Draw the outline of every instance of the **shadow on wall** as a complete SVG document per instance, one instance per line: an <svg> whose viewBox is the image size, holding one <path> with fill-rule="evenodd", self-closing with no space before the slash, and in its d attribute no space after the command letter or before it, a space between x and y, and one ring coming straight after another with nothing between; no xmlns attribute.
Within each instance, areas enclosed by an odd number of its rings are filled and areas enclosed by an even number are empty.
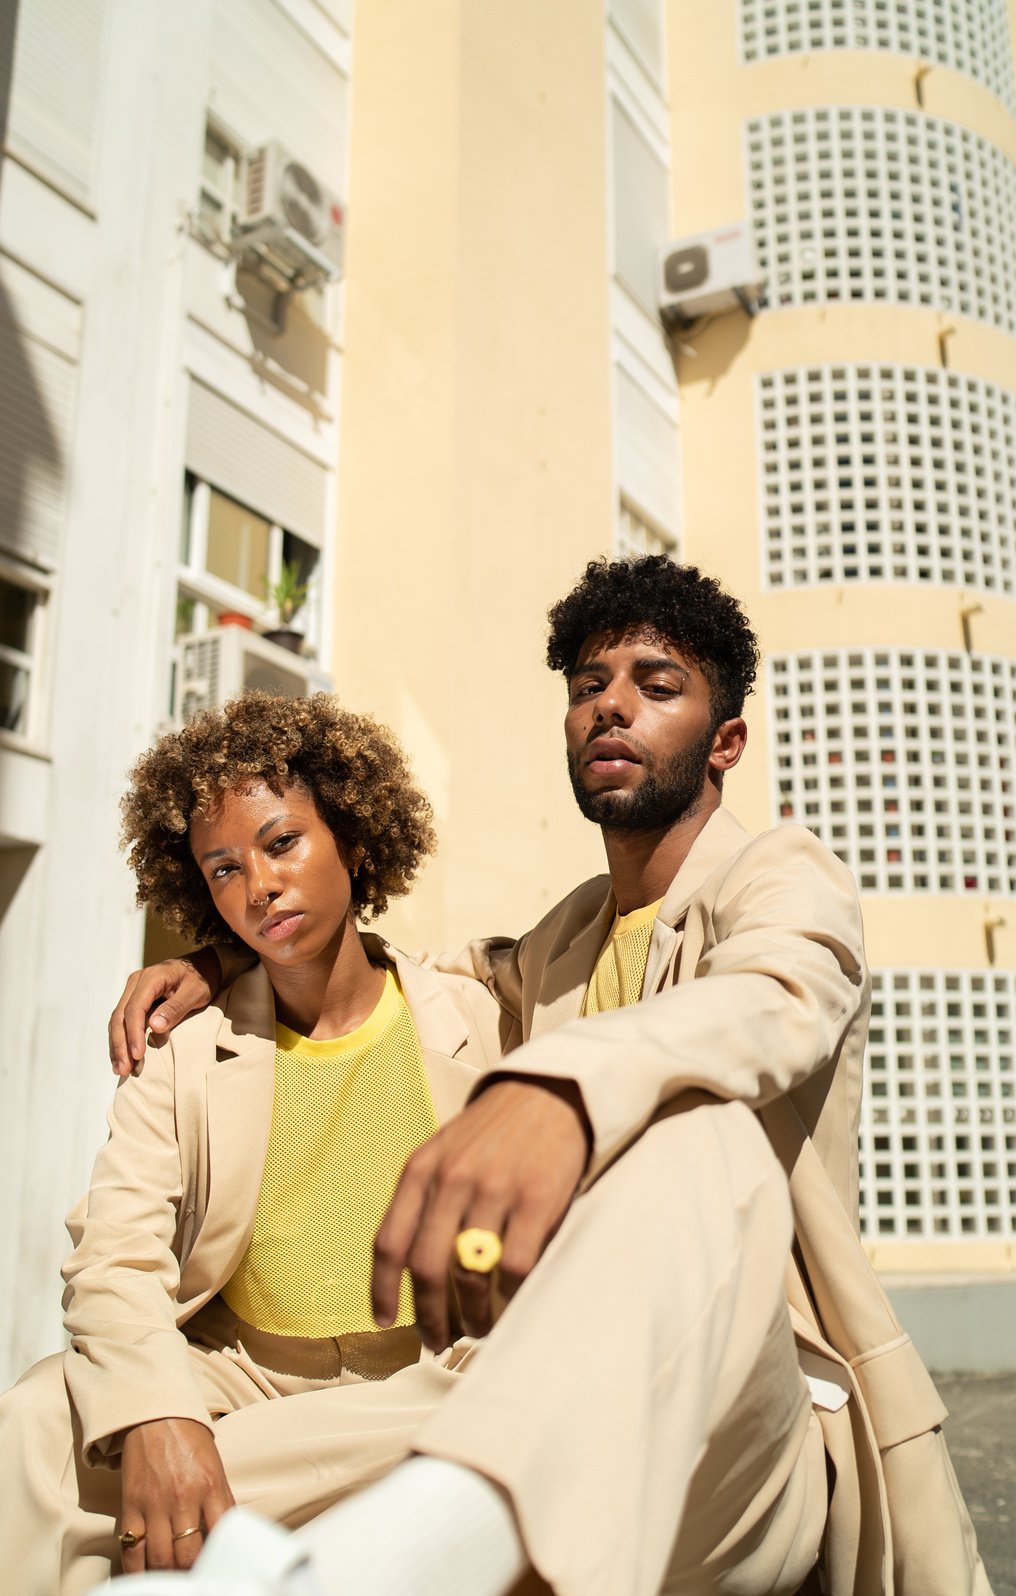
<svg viewBox="0 0 1016 1596"><path fill-rule="evenodd" d="M714 317L704 317L686 330L677 329L668 337L667 344L679 388L687 388L697 384L713 384L723 377L746 345L751 335L752 319L741 310Z"/></svg>
<svg viewBox="0 0 1016 1596"><path fill-rule="evenodd" d="M31 864L35 854L35 847L27 846L0 846L0 925L14 902L22 882Z"/></svg>
<svg viewBox="0 0 1016 1596"><path fill-rule="evenodd" d="M64 469L63 453L29 357L22 329L18 323L8 289L0 277L0 434L5 442L0 457L0 550L16 556L29 552L28 498L32 482L38 478L60 483ZM5 145L9 120L15 41L20 7L17 0L10 0L0 7L0 149ZM0 833L0 924L5 918L33 861L36 847L15 842L12 846ZM0 194L6 173L7 160L0 154ZM0 717L6 711L6 691L0 704ZM0 791L0 814L3 810L3 795Z"/></svg>
<svg viewBox="0 0 1016 1596"><path fill-rule="evenodd" d="M300 306L286 305L273 288L252 273L241 269L237 274L236 292L243 309L253 350L262 363L261 377L297 398L316 414L321 414L320 396L327 392L329 346L326 334L311 321Z"/></svg>

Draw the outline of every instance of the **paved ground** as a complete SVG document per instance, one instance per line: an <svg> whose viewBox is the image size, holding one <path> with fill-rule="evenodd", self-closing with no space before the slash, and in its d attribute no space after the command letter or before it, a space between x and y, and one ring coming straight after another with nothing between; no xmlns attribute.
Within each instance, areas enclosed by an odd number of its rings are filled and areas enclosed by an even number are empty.
<svg viewBox="0 0 1016 1596"><path fill-rule="evenodd" d="M953 1461L978 1535L979 1547L996 1596L1016 1596L1016 1374L1004 1375L960 1375L936 1376L936 1383L950 1412L946 1433Z"/></svg>

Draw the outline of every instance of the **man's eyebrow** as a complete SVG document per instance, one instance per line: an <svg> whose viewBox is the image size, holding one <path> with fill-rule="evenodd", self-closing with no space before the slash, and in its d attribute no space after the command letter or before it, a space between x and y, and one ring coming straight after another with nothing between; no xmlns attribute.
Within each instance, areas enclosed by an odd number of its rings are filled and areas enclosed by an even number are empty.
<svg viewBox="0 0 1016 1596"><path fill-rule="evenodd" d="M686 677L690 677L691 671L670 656L654 655L640 658L634 662L633 669L647 671L670 669L678 672ZM572 680L584 673L605 676L610 675L610 667L605 661L593 659L575 667L568 680Z"/></svg>
<svg viewBox="0 0 1016 1596"><path fill-rule="evenodd" d="M669 656L646 656L635 661L634 670L651 670L670 669L678 672L686 677L690 677L690 671L683 665Z"/></svg>
<svg viewBox="0 0 1016 1596"><path fill-rule="evenodd" d="M286 822L293 817L284 813L271 818L262 824L255 833L254 841L259 841L278 824ZM209 860L227 856L233 850L226 848L216 848L204 853L200 858L199 863L203 864Z"/></svg>

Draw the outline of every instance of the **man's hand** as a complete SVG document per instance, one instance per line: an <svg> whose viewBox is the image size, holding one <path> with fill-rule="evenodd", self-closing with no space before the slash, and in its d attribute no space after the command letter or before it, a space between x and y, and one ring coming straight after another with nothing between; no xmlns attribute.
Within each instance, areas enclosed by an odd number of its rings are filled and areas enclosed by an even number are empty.
<svg viewBox="0 0 1016 1596"><path fill-rule="evenodd" d="M131 974L108 1024L109 1056L114 1073L123 1077L140 1072L146 1048L146 1028L161 1035L171 1030L190 1013L206 1007L216 995L222 983L222 974L217 955L212 948L205 948L182 958L171 958Z"/></svg>
<svg viewBox="0 0 1016 1596"><path fill-rule="evenodd" d="M465 1331L483 1336L491 1328L491 1276L468 1271L453 1261L454 1239L463 1228L476 1227L496 1232L504 1243L497 1288L502 1296L511 1297L534 1266L571 1203L588 1160L591 1137L578 1089L570 1082L505 1079L495 1083L415 1152L408 1162L375 1240L372 1296L375 1320L388 1326L396 1316L401 1272L408 1266L413 1279L418 1327L427 1346L435 1351L447 1346L450 1339L447 1294L450 1267Z"/></svg>
<svg viewBox="0 0 1016 1596"><path fill-rule="evenodd" d="M172 1418L139 1424L125 1433L121 1459L122 1491L120 1530L133 1532L138 1538L137 1545L121 1550L124 1573L140 1573L147 1569L187 1569L195 1562L205 1535L234 1501L214 1438L206 1426L192 1419ZM197 1530L178 1539L183 1530Z"/></svg>

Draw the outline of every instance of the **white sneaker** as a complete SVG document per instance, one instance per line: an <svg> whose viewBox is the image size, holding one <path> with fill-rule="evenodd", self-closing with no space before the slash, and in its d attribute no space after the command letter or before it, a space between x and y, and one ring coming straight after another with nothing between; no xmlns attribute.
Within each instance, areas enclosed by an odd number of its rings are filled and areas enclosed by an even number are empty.
<svg viewBox="0 0 1016 1596"><path fill-rule="evenodd" d="M323 1596L309 1568L307 1553L281 1528L245 1508L233 1508L218 1521L190 1571L158 1571L121 1577L115 1583L116 1596ZM97 1587L90 1596L108 1596L109 1586Z"/></svg>

